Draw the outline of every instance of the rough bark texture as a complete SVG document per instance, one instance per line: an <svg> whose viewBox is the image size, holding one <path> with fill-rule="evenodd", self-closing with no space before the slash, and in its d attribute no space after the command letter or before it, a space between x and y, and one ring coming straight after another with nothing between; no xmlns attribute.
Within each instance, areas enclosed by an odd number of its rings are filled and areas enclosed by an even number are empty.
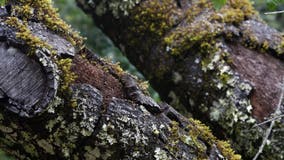
<svg viewBox="0 0 284 160"><path fill-rule="evenodd" d="M280 85L283 75L283 66L284 40L282 34L262 22L248 0L236 0L228 1L227 5L216 12L209 0L131 0L127 1L119 0L76 0L80 7L93 16L95 22L116 44L149 80L152 85L160 94L163 99L179 110L185 108L195 117L210 125L218 137L230 140L237 151L242 154L245 159L250 159L255 155L265 132L266 126L252 128L256 123L273 116L281 91ZM278 121L270 138L271 143L265 147L264 151L261 155L261 159L283 159L284 152L283 135L283 121Z"/></svg>
<svg viewBox="0 0 284 160"><path fill-rule="evenodd" d="M234 155L228 144L215 138L207 127L192 119L187 120L170 106L165 103L158 104L143 92L136 79L121 70L119 66L112 64L101 59L87 49L83 47L79 37L57 16L48 0L28 1L13 1L12 5L1 8L0 27L1 34L0 51L1 62L0 69L1 76L0 85L0 148L17 159L148 159L214 159L240 159L240 155Z"/></svg>

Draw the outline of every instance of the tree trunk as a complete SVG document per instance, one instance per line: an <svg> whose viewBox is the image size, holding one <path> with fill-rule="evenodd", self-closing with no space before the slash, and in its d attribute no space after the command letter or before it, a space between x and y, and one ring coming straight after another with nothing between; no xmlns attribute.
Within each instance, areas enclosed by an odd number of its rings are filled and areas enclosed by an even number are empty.
<svg viewBox="0 0 284 160"><path fill-rule="evenodd" d="M267 126L253 127L259 122L282 113L274 113L280 98L282 81L284 74L283 56L284 50L284 38L279 32L266 25L259 17L248 0L231 0L219 11L214 10L210 1L160 0L140 0L120 1L112 0L108 1L100 0L94 1L76 0L80 7L93 16L95 22L114 42L149 80L152 85L160 94L163 99L181 112L186 107L187 113L211 126L216 136L230 140L237 151L242 154L245 159L251 159L256 153L263 139ZM270 135L270 144L266 146L261 156L262 159L283 159L284 152L283 135L283 121L278 121Z"/></svg>
<svg viewBox="0 0 284 160"><path fill-rule="evenodd" d="M9 5L0 9L0 58L0 106L0 148L17 159L164 159L217 159L221 158L234 159L240 159L240 155L236 155L226 142L217 140L206 126L195 120L191 119L187 120L170 106L165 103L158 104L147 95L135 78L121 70L119 66L110 63L98 57L83 46L82 39L63 22L52 7L49 1L10 1Z"/></svg>

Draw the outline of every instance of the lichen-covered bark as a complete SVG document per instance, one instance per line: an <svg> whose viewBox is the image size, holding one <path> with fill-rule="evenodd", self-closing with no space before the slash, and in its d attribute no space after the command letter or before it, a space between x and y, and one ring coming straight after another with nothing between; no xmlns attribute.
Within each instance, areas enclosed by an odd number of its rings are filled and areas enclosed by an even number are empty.
<svg viewBox="0 0 284 160"><path fill-rule="evenodd" d="M192 116L201 120L211 126L217 136L230 140L237 151L242 154L244 158L249 159L255 156L267 126L251 127L271 116L274 112L280 97L281 89L278 85L282 82L283 70L284 37L278 32L271 28L260 19L248 0L231 0L219 11L214 10L210 0L144 0L132 1L114 0L110 1L98 0L76 0L80 7L88 13L93 15L95 23L106 33L110 36L115 43L150 81L153 86L160 94L163 99L179 110L186 109ZM283 138L283 121L278 121L271 135L270 144L266 146L264 151L261 155L261 159L283 159L284 149Z"/></svg>
<svg viewBox="0 0 284 160"><path fill-rule="evenodd" d="M0 9L0 55L1 59L0 71L1 75L0 92L0 148L17 159L76 159L155 159L163 160L170 159L220 159L224 158L236 160L240 159L240 155L235 154L227 142L221 141L214 137L208 127L193 119L187 119L181 115L170 106L165 103L158 104L147 95L135 78L125 72L118 66L99 58L93 53L84 47L80 36L74 32L58 17L49 0L23 0L16 1L12 0L6 7Z"/></svg>

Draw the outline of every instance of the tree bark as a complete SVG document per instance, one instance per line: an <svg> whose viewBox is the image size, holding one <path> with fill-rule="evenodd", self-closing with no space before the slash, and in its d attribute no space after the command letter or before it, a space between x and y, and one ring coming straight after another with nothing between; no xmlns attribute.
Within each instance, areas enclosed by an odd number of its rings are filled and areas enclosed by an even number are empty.
<svg viewBox="0 0 284 160"><path fill-rule="evenodd" d="M259 17L250 2L246 0L238 0L230 1L219 11L214 10L210 1L158 0L119 1L115 0L106 1L102 0L93 1L83 0L76 0L80 7L87 13L94 17L94 21L114 42L127 56L130 60L150 81L153 86L160 94L163 99L180 111L187 110L185 114L189 114L211 126L216 136L230 140L237 151L242 154L245 159L251 159L258 150L265 133L267 126L252 127L258 123L273 116L280 98L282 79L284 75L283 55L284 51L284 40L283 35L263 22ZM271 133L270 144L266 146L261 156L262 159L283 159L284 152L283 135L283 121L279 120ZM281 110L283 115L283 105Z"/></svg>
<svg viewBox="0 0 284 160"><path fill-rule="evenodd" d="M80 39L58 16L49 1L13 1L0 10L0 55L1 59L0 70L0 121L0 148L17 159L164 159L217 159L221 158L234 159L240 159L229 146L226 142L217 140L206 126L195 120L186 118L181 115L170 106L165 103L158 104L147 95L135 78L125 72L118 66L99 58L93 53L84 47Z"/></svg>

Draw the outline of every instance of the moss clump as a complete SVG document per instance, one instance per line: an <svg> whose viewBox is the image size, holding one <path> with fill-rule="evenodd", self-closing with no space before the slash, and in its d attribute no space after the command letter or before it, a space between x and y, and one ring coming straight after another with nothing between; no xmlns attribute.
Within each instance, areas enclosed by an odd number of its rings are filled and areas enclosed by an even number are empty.
<svg viewBox="0 0 284 160"><path fill-rule="evenodd" d="M206 47L205 49L201 48L201 50L206 50L207 46L214 46L213 43L215 43L214 37L217 36L219 30L221 30L221 25L208 22L204 21L200 21L187 28L183 28L179 30L178 30L164 38L165 45L170 48L170 54L175 56L180 55L185 51L188 50L196 45L200 44L201 47Z"/></svg>
<svg viewBox="0 0 284 160"><path fill-rule="evenodd" d="M172 121L172 125L170 129L171 134L170 135L168 139L168 142L166 148L172 153L178 153L179 149L177 144L178 144L180 140L179 127L179 123L175 121Z"/></svg>
<svg viewBox="0 0 284 160"><path fill-rule="evenodd" d="M217 147L225 158L225 159L232 160L240 160L241 158L241 156L237 154L234 153L234 150L233 150L228 142L224 141L217 140L217 139L212 133L210 129L210 128L203 124L198 120L195 120L191 118L188 120L190 121L190 125L188 125L189 130L190 130L189 134L193 139L194 142L198 144L198 143L200 144L196 146L201 146L203 145L198 142L198 138L204 140L211 146L216 143Z"/></svg>
<svg viewBox="0 0 284 160"><path fill-rule="evenodd" d="M25 20L29 19L28 18L33 16L34 12L34 10L31 6L27 5L22 5L24 6L14 6L13 14L17 15L21 17Z"/></svg>
<svg viewBox="0 0 284 160"><path fill-rule="evenodd" d="M220 21L224 23L231 23L238 24L246 19L247 19L257 14L256 10L253 8L252 3L248 0L232 0L234 1L229 1L229 3L225 6L218 12L217 12L212 16L212 20L216 20Z"/></svg>
<svg viewBox="0 0 284 160"><path fill-rule="evenodd" d="M44 23L51 30L59 33L72 43L72 44L76 46L81 47L83 43L83 38L77 33L79 32L74 32L69 25L68 25L62 20L57 12L57 11L52 5L52 1L48 0L18 0L16 4L12 6L13 8L13 14L15 14L11 16L20 17L24 18L22 19L27 21L30 17L36 19L36 20Z"/></svg>
<svg viewBox="0 0 284 160"><path fill-rule="evenodd" d="M147 3L142 3L139 7L139 8L133 10L131 13L133 16L130 17L133 24L131 24L129 29L134 34L129 36L131 36L136 37L136 38L131 38L136 40L138 35L141 39L146 36L148 40L151 40L151 42L146 42L149 44L153 43L159 40L158 37L160 37L166 33L176 22L177 17L181 17L178 10L177 11L177 6L173 4L171 0L164 0L160 1L150 1ZM134 41L134 44L139 43L141 43L141 41L135 43ZM139 35L136 34L138 33Z"/></svg>
<svg viewBox="0 0 284 160"><path fill-rule="evenodd" d="M186 19L188 23L193 23L189 26L184 28L180 27L176 30L172 32L164 38L165 49L173 55L180 55L194 46L203 46L203 43L210 43L210 44L214 43L214 39L218 36L225 32L224 23L230 24L234 24L236 25L240 23L244 20L257 14L252 5L248 0L242 0L232 1L225 6L219 11L215 11L211 2L207 0L202 0L200 1L195 1L188 10L186 15L187 19ZM204 13L204 8L207 8L206 16Z"/></svg>
<svg viewBox="0 0 284 160"><path fill-rule="evenodd" d="M33 35L28 27L27 22L25 21L20 21L18 18L14 17L8 17L8 18L5 22L9 25L17 29L18 31L16 34L17 38L19 38L23 40L30 48L29 55L33 54L37 48L45 48L51 50L52 50L52 47L50 45L43 41L39 38Z"/></svg>
<svg viewBox="0 0 284 160"><path fill-rule="evenodd" d="M213 135L211 130L205 125L200 122L200 121L190 118L189 121L189 126L188 124L187 128L189 131L188 135L185 134L187 133L181 134L181 130L179 128L179 123L173 121L170 129L170 133L171 133L168 139L168 144L166 147L175 157L179 156L175 154L178 154L180 150L178 147L178 143L183 143L196 149L197 153L197 159L206 159L208 158L207 153L208 155L207 151L211 148L213 148L213 146L216 146L219 151L224 158L230 160L240 160L241 158L240 154L235 154L234 150L233 150L228 142L219 140ZM205 144L205 142L210 148L208 149Z"/></svg>
<svg viewBox="0 0 284 160"><path fill-rule="evenodd" d="M281 43L278 48L277 51L278 54L281 55L279 54L284 54L284 35L283 35Z"/></svg>
<svg viewBox="0 0 284 160"><path fill-rule="evenodd" d="M141 0L109 0L105 1L99 1L101 2L97 5L98 7L96 9L96 14L100 16L107 12L109 9L115 18L119 18L122 14L123 15L127 16L129 14L129 10L130 10L136 6L136 5L140 3ZM92 0L87 3L95 3L94 0Z"/></svg>
<svg viewBox="0 0 284 160"><path fill-rule="evenodd" d="M77 77L75 73L73 72L71 72L72 60L73 59L67 58L65 59L61 59L57 61L57 64L62 73L61 76L61 91L63 91L63 92L67 90L68 90L69 86L74 82Z"/></svg>

